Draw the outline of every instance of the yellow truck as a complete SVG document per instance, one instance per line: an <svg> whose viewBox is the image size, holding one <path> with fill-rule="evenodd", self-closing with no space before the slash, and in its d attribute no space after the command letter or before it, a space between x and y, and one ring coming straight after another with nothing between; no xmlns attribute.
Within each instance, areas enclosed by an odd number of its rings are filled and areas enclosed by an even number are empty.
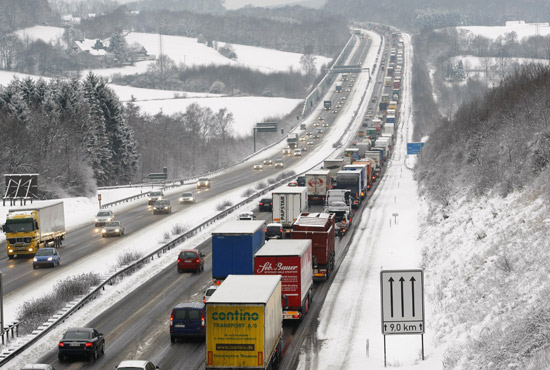
<svg viewBox="0 0 550 370"><path fill-rule="evenodd" d="M7 254L9 259L13 259L16 256L33 256L39 248L50 245L57 248L61 246L62 241L66 236L63 202L48 202L43 204L26 206L18 208L10 209L6 218L6 223L1 228L6 235Z"/></svg>
<svg viewBox="0 0 550 370"><path fill-rule="evenodd" d="M282 353L282 326L283 320L281 294L281 275L229 275L220 286L206 302L206 369L259 369L276 368L280 362L280 357Z"/></svg>

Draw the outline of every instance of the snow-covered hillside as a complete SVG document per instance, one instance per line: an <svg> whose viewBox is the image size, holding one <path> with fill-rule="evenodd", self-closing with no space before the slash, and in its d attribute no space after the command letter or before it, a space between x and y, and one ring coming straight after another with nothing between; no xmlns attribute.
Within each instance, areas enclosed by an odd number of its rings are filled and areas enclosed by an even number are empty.
<svg viewBox="0 0 550 370"><path fill-rule="evenodd" d="M544 36L550 35L550 23L527 23L520 21L512 21L503 26L472 26L456 27L460 31L464 31L472 36L479 35L492 39L495 39L500 36L504 37L507 33L515 32L520 40L526 37L537 35Z"/></svg>

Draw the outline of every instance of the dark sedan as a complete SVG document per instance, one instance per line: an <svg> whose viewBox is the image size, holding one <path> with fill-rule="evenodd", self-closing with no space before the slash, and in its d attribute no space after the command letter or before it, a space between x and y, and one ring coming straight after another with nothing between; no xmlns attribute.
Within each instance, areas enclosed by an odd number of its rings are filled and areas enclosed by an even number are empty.
<svg viewBox="0 0 550 370"><path fill-rule="evenodd" d="M61 362L67 357L84 357L95 361L98 357L104 353L105 340L103 334L92 328L69 328L63 336L58 345L58 357Z"/></svg>

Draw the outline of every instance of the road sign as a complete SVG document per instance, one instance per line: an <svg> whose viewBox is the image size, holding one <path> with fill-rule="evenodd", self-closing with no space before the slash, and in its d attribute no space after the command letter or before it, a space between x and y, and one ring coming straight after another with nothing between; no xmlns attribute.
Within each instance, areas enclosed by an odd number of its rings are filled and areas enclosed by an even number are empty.
<svg viewBox="0 0 550 370"><path fill-rule="evenodd" d="M150 173L146 175L147 179L158 180L166 180L167 178L167 173Z"/></svg>
<svg viewBox="0 0 550 370"><path fill-rule="evenodd" d="M410 142L412 143L407 143L407 154L410 155L418 154L421 150L421 149L424 145L424 143L422 142Z"/></svg>
<svg viewBox="0 0 550 370"><path fill-rule="evenodd" d="M414 269L412 270L389 270L381 271L381 295L382 317L382 334L386 335L395 334L424 334L425 328L424 316L423 269Z"/></svg>
<svg viewBox="0 0 550 370"><path fill-rule="evenodd" d="M277 122L259 122L261 123L257 123L255 129L258 132L277 132L278 130L277 126L278 126Z"/></svg>

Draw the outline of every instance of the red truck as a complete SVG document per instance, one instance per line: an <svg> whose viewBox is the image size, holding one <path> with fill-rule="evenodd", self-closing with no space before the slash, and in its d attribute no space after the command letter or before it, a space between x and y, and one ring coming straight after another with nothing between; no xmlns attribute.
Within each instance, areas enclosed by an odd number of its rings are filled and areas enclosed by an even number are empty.
<svg viewBox="0 0 550 370"><path fill-rule="evenodd" d="M327 280L334 267L335 261L335 215L331 213L302 213L294 223L291 235L291 239L311 239L312 243L313 263L313 275L314 279L322 279Z"/></svg>
<svg viewBox="0 0 550 370"><path fill-rule="evenodd" d="M308 311L311 299L313 281L312 248L312 244L311 240L294 240L288 239L284 240L269 240L265 244L255 255L254 260L254 275L282 275L282 295L283 319L297 320L301 320Z"/></svg>

